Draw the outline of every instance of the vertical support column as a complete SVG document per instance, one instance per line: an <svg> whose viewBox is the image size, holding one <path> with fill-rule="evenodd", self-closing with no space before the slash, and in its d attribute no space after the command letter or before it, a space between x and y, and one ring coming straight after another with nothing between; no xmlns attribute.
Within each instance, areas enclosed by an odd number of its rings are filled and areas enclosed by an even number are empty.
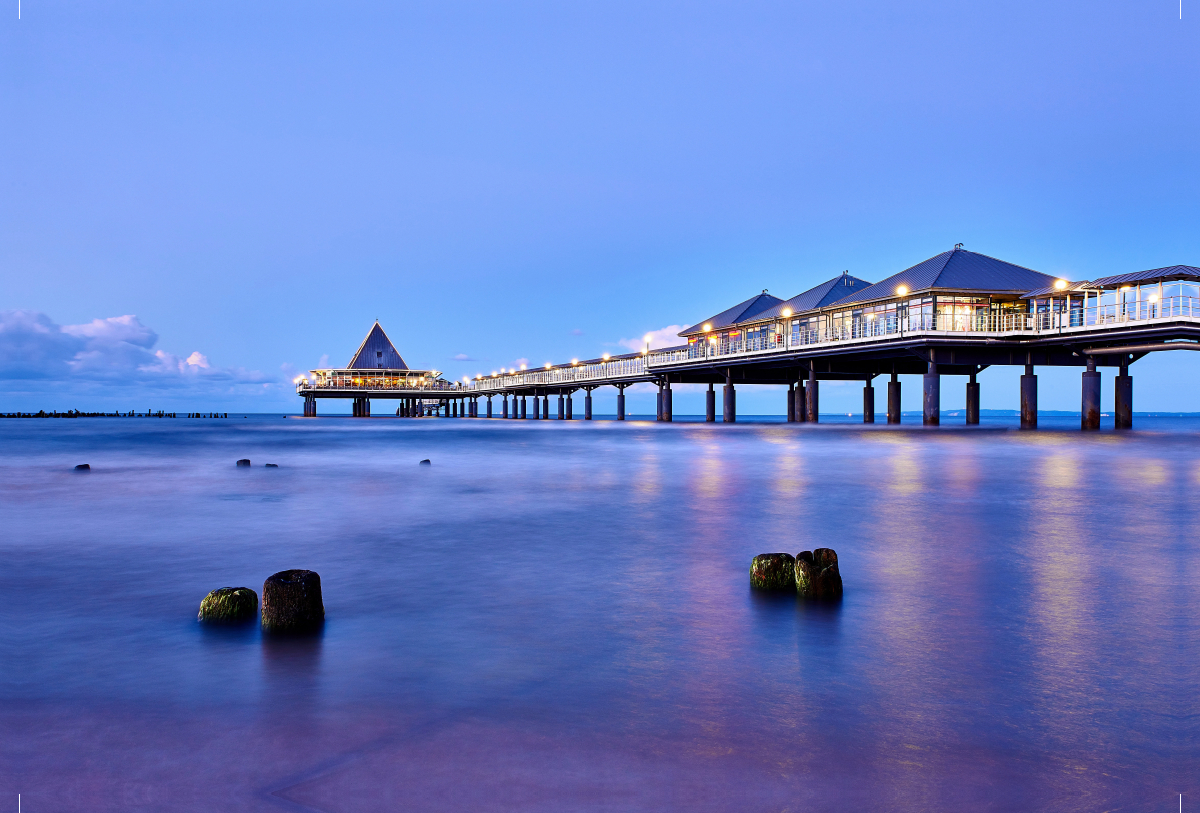
<svg viewBox="0 0 1200 813"><path fill-rule="evenodd" d="M795 382L790 382L788 386L786 410L786 422L795 422L796 418L795 411L795 397L794 393L795 387Z"/></svg>
<svg viewBox="0 0 1200 813"><path fill-rule="evenodd" d="M732 380L732 372L730 367L726 374L726 383L724 387L723 397L723 422L736 422L736 392Z"/></svg>
<svg viewBox="0 0 1200 813"><path fill-rule="evenodd" d="M544 420L550 420L550 405L548 392L543 395L543 410L542 414Z"/></svg>
<svg viewBox="0 0 1200 813"><path fill-rule="evenodd" d="M488 395L487 398L486 413L486 417L489 419L493 418L493 410L492 395Z"/></svg>
<svg viewBox="0 0 1200 813"><path fill-rule="evenodd" d="M584 420L589 421L593 419L592 392L592 388L585 388L585 409Z"/></svg>
<svg viewBox="0 0 1200 813"><path fill-rule="evenodd" d="M502 397L502 419L509 419L509 411L508 394L503 392Z"/></svg>
<svg viewBox="0 0 1200 813"><path fill-rule="evenodd" d="M874 390L871 379L867 379L864 384L863 397L863 423L875 423L875 397Z"/></svg>
<svg viewBox="0 0 1200 813"><path fill-rule="evenodd" d="M807 421L815 423L819 422L819 383L813 371L806 382L806 417Z"/></svg>
<svg viewBox="0 0 1200 813"><path fill-rule="evenodd" d="M660 379L657 383L658 388L656 398L656 421L663 421L663 384Z"/></svg>
<svg viewBox="0 0 1200 813"><path fill-rule="evenodd" d="M565 399L565 420L573 420L573 393L567 392Z"/></svg>
<svg viewBox="0 0 1200 813"><path fill-rule="evenodd" d="M980 388L976 378L977 373L971 372L969 381L966 386L966 424L971 425L978 425L980 421Z"/></svg>
<svg viewBox="0 0 1200 813"><path fill-rule="evenodd" d="M617 395L617 421L623 421L626 419L625 414L625 400L624 385L617 385L618 392Z"/></svg>
<svg viewBox="0 0 1200 813"><path fill-rule="evenodd" d="M1081 431L1099 430L1100 426L1101 391L1101 375L1095 368L1095 358L1088 355L1086 369L1082 376Z"/></svg>
<svg viewBox="0 0 1200 813"><path fill-rule="evenodd" d="M558 399L558 420L565 420L566 410L564 395L560 393Z"/></svg>
<svg viewBox="0 0 1200 813"><path fill-rule="evenodd" d="M1033 365L1028 362L1025 366L1025 374L1020 377L1021 408L1020 429L1037 429L1037 378L1033 371Z"/></svg>
<svg viewBox="0 0 1200 813"><path fill-rule="evenodd" d="M533 411L532 420L540 420L540 409L541 399L535 394L533 398Z"/></svg>
<svg viewBox="0 0 1200 813"><path fill-rule="evenodd" d="M808 418L807 411L807 394L806 390L807 378L809 374L807 370L801 370L799 376L794 395L795 399L794 409L797 422L807 422Z"/></svg>
<svg viewBox="0 0 1200 813"><path fill-rule="evenodd" d="M940 374L936 363L930 360L926 373L923 378L923 425L930 426L940 426Z"/></svg>
<svg viewBox="0 0 1200 813"><path fill-rule="evenodd" d="M1128 373L1128 362L1123 358L1119 370L1119 375L1114 378L1114 428L1121 429L1132 429L1132 378Z"/></svg>
<svg viewBox="0 0 1200 813"><path fill-rule="evenodd" d="M888 401L887 424L901 424L901 383L898 379L898 376L893 366L893 371L891 375L891 379L888 384Z"/></svg>
<svg viewBox="0 0 1200 813"><path fill-rule="evenodd" d="M715 393L713 383L709 382L708 389L706 393L706 403L705 422L715 422Z"/></svg>
<svg viewBox="0 0 1200 813"><path fill-rule="evenodd" d="M520 399L519 410L519 419L527 419L527 407L526 396L522 395Z"/></svg>
<svg viewBox="0 0 1200 813"><path fill-rule="evenodd" d="M673 421L673 395L668 375L665 381L665 385L663 391L663 409L662 420L668 422Z"/></svg>

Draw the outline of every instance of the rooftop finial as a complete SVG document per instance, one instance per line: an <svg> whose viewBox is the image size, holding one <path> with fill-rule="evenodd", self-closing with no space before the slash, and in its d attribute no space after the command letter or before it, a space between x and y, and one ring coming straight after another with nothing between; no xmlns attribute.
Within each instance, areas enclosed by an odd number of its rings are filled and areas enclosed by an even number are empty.
<svg viewBox="0 0 1200 813"><path fill-rule="evenodd" d="M956 243L954 249L955 251L964 249L963 248L964 244L960 242L961 243Z"/></svg>

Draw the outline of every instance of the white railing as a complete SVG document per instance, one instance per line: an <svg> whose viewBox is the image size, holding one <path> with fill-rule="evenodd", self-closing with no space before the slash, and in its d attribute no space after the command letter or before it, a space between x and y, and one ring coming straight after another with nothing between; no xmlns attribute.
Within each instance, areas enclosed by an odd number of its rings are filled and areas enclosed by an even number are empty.
<svg viewBox="0 0 1200 813"><path fill-rule="evenodd" d="M810 346L927 332L1030 333L1063 329L1121 325L1137 321L1171 318L1200 318L1200 298L1183 296L1165 298L1160 302L1143 301L1099 305L1056 312L1031 313L983 313L972 315L938 314L913 314L899 317L894 313L862 316L830 322L820 328L796 329L791 333L773 334L765 338L698 342L686 348L651 352L647 359L647 368L705 359L788 351Z"/></svg>
<svg viewBox="0 0 1200 813"><path fill-rule="evenodd" d="M596 380L604 381L645 378L647 374L644 356L621 359L546 369L522 371L471 381L471 389L480 392L500 391L516 387L584 384Z"/></svg>
<svg viewBox="0 0 1200 813"><path fill-rule="evenodd" d="M333 377L320 377L314 383L306 380L297 383L297 394L304 394L308 392L332 390L379 391L410 391L448 393L458 392L467 389L463 383L438 379L412 379L394 378L388 379L367 377L358 379Z"/></svg>

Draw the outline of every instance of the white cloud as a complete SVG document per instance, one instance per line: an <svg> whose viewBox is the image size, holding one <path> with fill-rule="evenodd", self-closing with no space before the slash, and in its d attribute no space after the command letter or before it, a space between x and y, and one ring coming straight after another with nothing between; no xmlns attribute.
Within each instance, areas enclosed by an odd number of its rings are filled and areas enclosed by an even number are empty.
<svg viewBox="0 0 1200 813"><path fill-rule="evenodd" d="M329 360L329 354L323 354L320 358L317 365L316 369L330 369Z"/></svg>
<svg viewBox="0 0 1200 813"><path fill-rule="evenodd" d="M688 327L688 325L670 325L659 329L650 331L642 337L633 339L621 339L618 344L634 352L639 352L645 348L647 335L649 339L649 344L651 349L675 346L687 343L676 334Z"/></svg>
<svg viewBox="0 0 1200 813"><path fill-rule="evenodd" d="M474 359L468 355L463 353L459 353L453 356L453 360L458 361L473 361Z"/></svg>
<svg viewBox="0 0 1200 813"><path fill-rule="evenodd" d="M97 319L85 324L59 326L45 314L29 311L0 311L0 379L9 382L4 389L9 393L72 395L77 394L106 394L117 400L131 394L174 392L182 397L188 393L223 394L245 391L247 384L256 390L281 383L277 377L243 369L214 367L203 353L196 351L183 358L154 347L159 336L133 315Z"/></svg>

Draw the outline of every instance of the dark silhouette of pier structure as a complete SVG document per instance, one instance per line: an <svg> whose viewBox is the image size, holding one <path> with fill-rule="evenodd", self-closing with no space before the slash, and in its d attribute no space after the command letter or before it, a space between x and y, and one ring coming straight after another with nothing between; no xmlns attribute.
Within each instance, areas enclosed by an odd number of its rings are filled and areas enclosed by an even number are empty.
<svg viewBox="0 0 1200 813"><path fill-rule="evenodd" d="M887 375L886 422L900 423L901 375L922 375L924 425L939 426L942 377L965 378L966 424L979 423L982 372L998 364L1025 368L1020 380L1021 428L1037 427L1037 367L1083 367L1081 382L1081 429L1099 430L1101 413L1100 367L1115 368L1113 411L1115 428L1132 428L1133 391L1131 365L1151 352L1200 349L1200 267L1174 266L1074 282L966 250L960 245L873 284L845 273L785 301L763 292L681 332L678 346L526 370L514 370L457 382L444 381L436 371L409 371L377 323L346 370L316 370L297 382L307 415L316 415L315 398L354 398L354 415L369 415L371 398L401 398L400 415L572 420L574 393L585 391L583 419L592 420L592 391L605 385L617 388L617 420L625 420L625 388L643 381L658 386L657 420L673 420L673 384L706 384L706 421L717 420L716 386L721 388L721 421L736 422L736 388L763 384L787 386L786 414L788 422L818 422L820 381L863 381L863 422L875 423L874 379Z"/></svg>

